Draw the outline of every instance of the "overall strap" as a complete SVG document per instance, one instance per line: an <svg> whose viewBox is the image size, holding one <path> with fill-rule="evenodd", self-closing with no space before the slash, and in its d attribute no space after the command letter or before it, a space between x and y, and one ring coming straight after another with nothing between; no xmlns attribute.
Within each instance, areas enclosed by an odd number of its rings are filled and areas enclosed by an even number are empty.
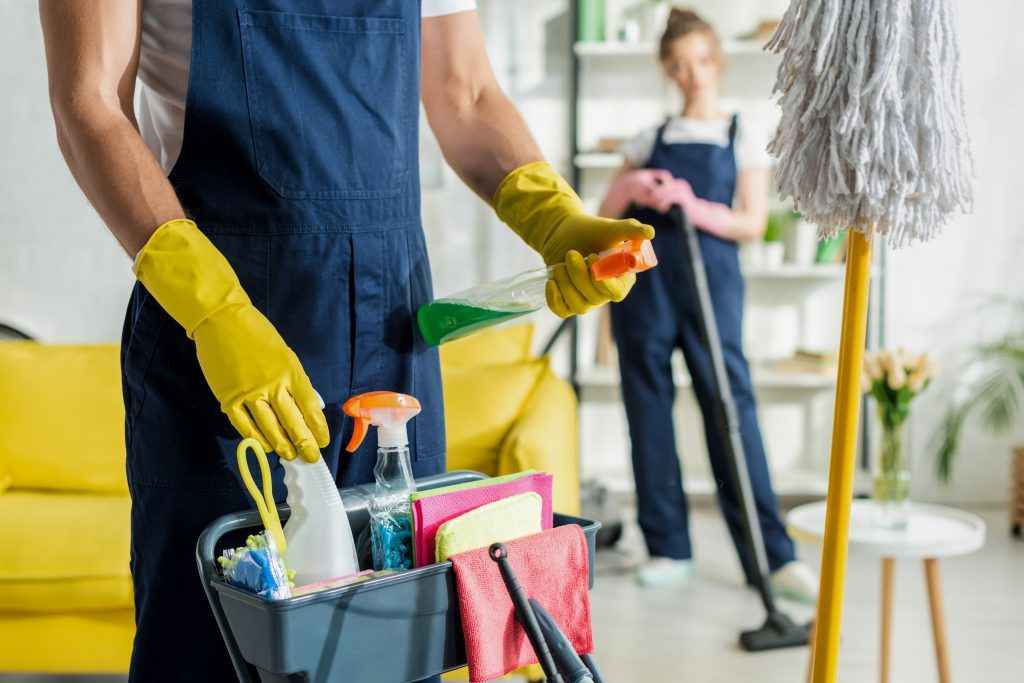
<svg viewBox="0 0 1024 683"><path fill-rule="evenodd" d="M731 117L730 125L728 133L729 146L733 146L734 144L738 126L738 113L733 113Z"/></svg>
<svg viewBox="0 0 1024 683"><path fill-rule="evenodd" d="M672 117L670 116L665 118L665 121L658 127L655 137L655 146L663 143L663 136L664 132L671 121Z"/></svg>

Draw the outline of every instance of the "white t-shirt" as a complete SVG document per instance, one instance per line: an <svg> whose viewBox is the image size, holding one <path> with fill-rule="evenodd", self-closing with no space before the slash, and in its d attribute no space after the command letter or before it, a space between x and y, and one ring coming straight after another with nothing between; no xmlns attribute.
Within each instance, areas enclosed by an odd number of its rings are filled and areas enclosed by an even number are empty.
<svg viewBox="0 0 1024 683"><path fill-rule="evenodd" d="M708 120L679 117L672 117L665 128L663 139L667 144L688 143L703 143L727 147L729 142L729 132L731 117ZM766 169L770 167L772 160L766 149L768 141L765 135L755 126L745 126L741 116L737 121L737 126L734 151L738 170L762 168ZM655 146L657 133L661 123L641 132L624 144L621 149L626 161L633 167L642 167L647 164Z"/></svg>
<svg viewBox="0 0 1024 683"><path fill-rule="evenodd" d="M192 0L144 0L141 21L141 34L138 77L139 82L137 115L141 136L165 171L169 172L178 158L182 144L191 50L192 26ZM422 0L421 11L423 17L433 17L476 9L476 0Z"/></svg>

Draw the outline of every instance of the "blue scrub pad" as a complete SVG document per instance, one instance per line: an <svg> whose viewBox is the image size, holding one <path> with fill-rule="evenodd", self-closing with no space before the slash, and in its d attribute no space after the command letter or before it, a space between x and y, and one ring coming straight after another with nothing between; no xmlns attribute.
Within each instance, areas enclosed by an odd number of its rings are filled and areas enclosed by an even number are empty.
<svg viewBox="0 0 1024 683"><path fill-rule="evenodd" d="M218 561L222 568L224 578L229 584L247 590L267 599L281 599L291 597L290 580L282 559L273 544L268 542L264 533L247 537L246 547L224 550Z"/></svg>

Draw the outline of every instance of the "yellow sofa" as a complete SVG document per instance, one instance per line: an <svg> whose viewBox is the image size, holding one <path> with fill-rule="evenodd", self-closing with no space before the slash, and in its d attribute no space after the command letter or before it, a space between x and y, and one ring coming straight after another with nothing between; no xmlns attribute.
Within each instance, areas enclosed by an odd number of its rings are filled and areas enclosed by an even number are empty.
<svg viewBox="0 0 1024 683"><path fill-rule="evenodd" d="M126 482L122 403L116 346L52 346L20 341L0 343L0 488L7 488L0 493L0 672L115 673L127 671L134 628L129 561L129 501Z"/></svg>
<svg viewBox="0 0 1024 683"><path fill-rule="evenodd" d="M119 673L127 671L134 626L129 563L129 501L125 479L122 402L116 345L70 346L0 341L0 673ZM519 326L484 332L442 347L450 470L468 468L494 475L531 468L555 473L555 509L574 515L579 509L575 399L570 387L552 373L546 360L530 356L531 327Z"/></svg>

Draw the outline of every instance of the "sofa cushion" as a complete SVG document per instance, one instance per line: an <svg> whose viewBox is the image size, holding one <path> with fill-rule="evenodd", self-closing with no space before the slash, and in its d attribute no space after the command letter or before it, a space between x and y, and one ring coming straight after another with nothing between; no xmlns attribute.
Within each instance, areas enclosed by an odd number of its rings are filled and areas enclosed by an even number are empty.
<svg viewBox="0 0 1024 683"><path fill-rule="evenodd" d="M0 611L60 612L125 608L133 604L129 565L129 534L130 500L127 496L62 493L12 490L0 496Z"/></svg>
<svg viewBox="0 0 1024 683"><path fill-rule="evenodd" d="M0 460L8 469L13 489L52 489L126 493L123 397L121 393L118 346L112 345L52 345L18 341L0 342L0 452Z"/></svg>
<svg viewBox="0 0 1024 683"><path fill-rule="evenodd" d="M0 495L9 488L11 481L10 471L1 459L0 462Z"/></svg>
<svg viewBox="0 0 1024 683"><path fill-rule="evenodd" d="M59 678L66 683L95 680L82 674L127 674L135 630L134 613L130 608L109 611L48 614L19 612L2 614L0 621L0 672L31 672L35 674L71 674L73 678ZM52 681L51 677L23 676L0 676L1 681Z"/></svg>
<svg viewBox="0 0 1024 683"><path fill-rule="evenodd" d="M454 369L444 367L442 371L444 392L446 430L448 449L448 468L459 469L472 465L478 467L480 460L489 452L495 463L500 445L520 414L530 394L547 365L545 359L518 363ZM460 455L464 453L468 454L466 461Z"/></svg>
<svg viewBox="0 0 1024 683"><path fill-rule="evenodd" d="M553 474L553 505L557 512L578 516L580 510L577 400L571 385L546 368L523 409L521 416L512 427L501 446L495 474L533 469Z"/></svg>
<svg viewBox="0 0 1024 683"><path fill-rule="evenodd" d="M529 360L531 356L533 326L528 324L495 327L483 330L464 338L447 343L440 347L440 355L443 368L450 369L474 367L486 365L509 364Z"/></svg>

